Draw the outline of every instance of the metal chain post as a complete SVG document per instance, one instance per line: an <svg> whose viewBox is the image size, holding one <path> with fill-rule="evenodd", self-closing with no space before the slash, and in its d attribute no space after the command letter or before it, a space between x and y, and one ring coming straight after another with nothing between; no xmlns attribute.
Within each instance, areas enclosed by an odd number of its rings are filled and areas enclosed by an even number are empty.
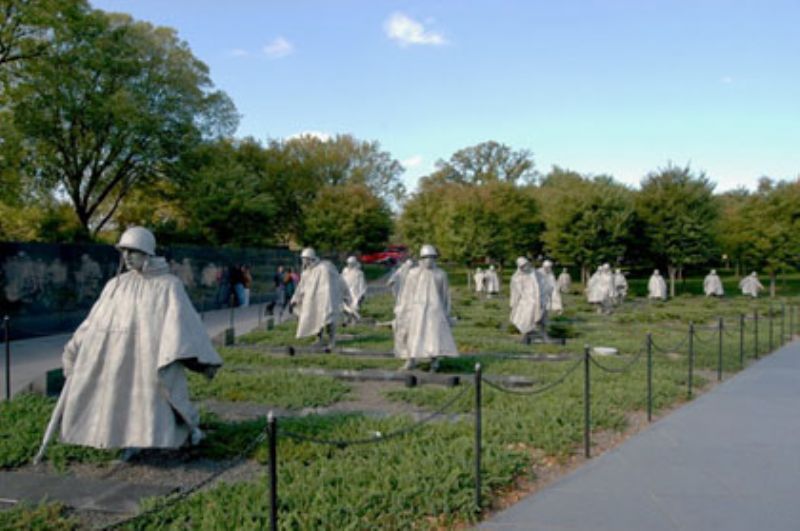
<svg viewBox="0 0 800 531"><path fill-rule="evenodd" d="M768 353L772 352L774 347L773 342L773 307L772 302L770 302L769 309L769 342L768 344L769 348Z"/></svg>
<svg viewBox="0 0 800 531"><path fill-rule="evenodd" d="M652 334L648 332L647 337L647 416L648 422L652 422L652 405L653 407L652 387Z"/></svg>
<svg viewBox="0 0 800 531"><path fill-rule="evenodd" d="M740 369L744 369L744 341L745 319L745 315L740 313L740 323L739 346L739 359Z"/></svg>
<svg viewBox="0 0 800 531"><path fill-rule="evenodd" d="M719 336L718 341L718 349L717 372L717 380L721 381L722 377L723 363L723 332L724 322L722 317L719 318L718 329Z"/></svg>
<svg viewBox="0 0 800 531"><path fill-rule="evenodd" d="M268 432L269 487L270 511L270 531L278 531L278 506L277 483L277 420L272 411L270 411L268 417L267 428Z"/></svg>
<svg viewBox="0 0 800 531"><path fill-rule="evenodd" d="M475 368L475 446L474 450L475 454L475 510L478 514L481 510L482 504L481 458L482 456L482 375L481 363L476 363Z"/></svg>
<svg viewBox="0 0 800 531"><path fill-rule="evenodd" d="M586 459L591 457L591 437L590 432L591 424L590 393L590 347L585 344L584 353L584 437L585 455Z"/></svg>
<svg viewBox="0 0 800 531"><path fill-rule="evenodd" d="M758 329L759 317L758 310L754 308L754 355L755 359L759 359L759 352Z"/></svg>
<svg viewBox="0 0 800 531"><path fill-rule="evenodd" d="M781 313L780 334L780 338L779 345L783 345L785 342L785 305L782 301L781 306Z"/></svg>
<svg viewBox="0 0 800 531"><path fill-rule="evenodd" d="M694 323L690 322L689 328L688 349L688 370L687 395L690 400L692 397L693 378L694 360Z"/></svg>
<svg viewBox="0 0 800 531"><path fill-rule="evenodd" d="M11 359L10 344L10 319L7 314L4 318L4 329L5 351L5 398L8 402L11 398L11 370L10 363Z"/></svg>

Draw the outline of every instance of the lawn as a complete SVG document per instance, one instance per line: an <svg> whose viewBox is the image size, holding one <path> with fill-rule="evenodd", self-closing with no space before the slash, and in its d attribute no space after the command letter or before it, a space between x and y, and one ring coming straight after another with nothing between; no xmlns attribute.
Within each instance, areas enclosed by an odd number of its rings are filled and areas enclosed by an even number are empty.
<svg viewBox="0 0 800 531"><path fill-rule="evenodd" d="M453 307L458 320L453 332L462 357L443 363L444 372L471 374L479 361L485 375L519 375L534 380L536 389L564 380L547 392L530 396L506 393L483 385L483 510L488 509L521 478L535 481L534 468L545 459L564 463L583 450L583 368L579 359L586 345L617 347L621 356L597 358L606 368L629 369L619 375L591 366L593 436L626 431L632 415L646 410L646 334L653 335L653 405L656 415L687 400L689 365L689 322L696 324L693 338L694 386L700 392L716 375L719 351L718 318L723 318L723 369L726 376L740 369L740 316L759 312L759 354L766 354L769 346L769 300L732 296L719 300L686 294L666 302L649 302L640 298L628 301L611 316L599 315L576 294L565 296L566 313L553 321L551 332L566 339L566 344L524 346L508 326L507 277L500 298L485 300L467 291L465 282L453 282ZM443 528L479 520L473 506L474 388L470 385L451 388L427 385L383 392L388 399L434 411L451 400L447 414L402 436L386 438L386 434L414 426L414 419L398 415L375 417L358 413L279 418L278 470L281 529ZM306 346L311 340L294 340L294 322L287 322L270 331L259 331L240 338L240 346L222 350L226 365L212 384L191 378L194 398L252 402L290 409L332 404L348 397L349 386L324 376L302 376L292 372L297 366L336 369L396 368L401 363L391 358L299 353L293 357L278 352L282 346ZM268 526L267 485L263 476L254 481L218 484L129 525L133 528L228 528L259 529ZM0 409L0 456L3 468L19 468L33 452L26 449L40 437L52 401L22 396ZM198 458L225 459L237 454L264 429L265 419L233 423L204 414L204 423L210 439L193 451ZM392 351L391 328L360 325L341 329L340 347L383 352ZM68 467L71 462L103 462L109 455L55 445L49 457ZM392 297L386 293L366 300L363 314L379 322L391 320ZM780 345L780 304L798 305L797 297L783 292L784 298L772 302L773 347ZM742 337L745 364L755 356L754 322L748 317ZM296 439L288 433L325 440L375 439L375 444L323 445ZM251 453L252 466L264 466L268 458L263 443ZM562 354L561 361L536 362L519 354ZM40 513L63 519L61 511L35 508ZM451 270L451 278L467 278L464 270ZM788 308L783 335L789 335Z"/></svg>

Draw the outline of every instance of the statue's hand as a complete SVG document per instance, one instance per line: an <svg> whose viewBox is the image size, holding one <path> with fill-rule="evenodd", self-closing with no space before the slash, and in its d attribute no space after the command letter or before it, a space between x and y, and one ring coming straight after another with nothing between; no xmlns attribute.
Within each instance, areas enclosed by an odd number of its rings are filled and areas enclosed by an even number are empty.
<svg viewBox="0 0 800 531"><path fill-rule="evenodd" d="M215 366L211 365L206 367L203 372L203 375L209 380L213 379L216 373L219 369L219 366Z"/></svg>

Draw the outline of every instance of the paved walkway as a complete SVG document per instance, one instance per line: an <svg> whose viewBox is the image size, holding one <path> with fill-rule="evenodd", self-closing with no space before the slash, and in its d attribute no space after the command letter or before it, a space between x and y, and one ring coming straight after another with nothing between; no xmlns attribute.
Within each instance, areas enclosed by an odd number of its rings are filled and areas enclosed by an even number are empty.
<svg viewBox="0 0 800 531"><path fill-rule="evenodd" d="M34 380L41 377L49 370L61 367L61 356L64 346L73 334L62 334L53 336L11 341L11 388L12 396L24 389ZM265 304L260 304L242 308L236 308L233 313L236 334L240 335L255 329L259 323L259 311L264 312ZM231 319L231 311L227 309L203 312L203 321L210 337L218 336L229 326ZM5 370L3 361L0 365L0 400L5 398ZM4 359L5 346L3 343L0 347L0 359Z"/></svg>
<svg viewBox="0 0 800 531"><path fill-rule="evenodd" d="M800 530L800 341L783 348L666 417L611 451L595 459L538 493L521 501L483 524L482 529L575 531L742 530Z"/></svg>

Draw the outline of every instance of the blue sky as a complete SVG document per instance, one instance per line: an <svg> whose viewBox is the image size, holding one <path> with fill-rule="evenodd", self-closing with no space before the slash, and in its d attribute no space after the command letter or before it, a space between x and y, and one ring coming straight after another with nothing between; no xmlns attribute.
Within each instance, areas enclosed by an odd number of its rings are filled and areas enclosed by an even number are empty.
<svg viewBox="0 0 800 531"><path fill-rule="evenodd" d="M323 134L349 133L363 140L375 140L408 168L404 179L412 190L418 177L431 171L437 159L447 159L456 150L490 139L532 152L538 171L546 172L554 164L585 173L610 174L620 181L636 186L645 174L671 161L704 172L723 190L754 185L762 174L783 180L800 176L800 4L797 0L676 0L486 1L266 0L92 0L94 6L174 28L209 67L215 84L230 95L243 117L237 134L264 140L311 132Z"/></svg>

